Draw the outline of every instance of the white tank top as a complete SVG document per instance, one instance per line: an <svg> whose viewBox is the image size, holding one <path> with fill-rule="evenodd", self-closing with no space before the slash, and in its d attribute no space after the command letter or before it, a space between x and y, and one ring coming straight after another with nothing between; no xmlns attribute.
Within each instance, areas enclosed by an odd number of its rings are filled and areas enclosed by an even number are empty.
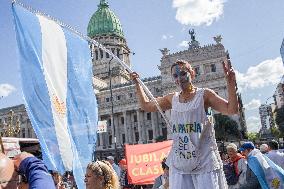
<svg viewBox="0 0 284 189"><path fill-rule="evenodd" d="M197 88L196 94L191 101L184 103L179 102L179 94L181 93L176 92L173 96L172 100L171 119L171 126L170 130L172 134L173 144L172 148L167 159L167 164L176 171L182 174L198 174L212 171L218 169L222 168L222 162L219 154L215 137L214 127L212 123L208 118L205 111L204 104L204 88Z"/></svg>

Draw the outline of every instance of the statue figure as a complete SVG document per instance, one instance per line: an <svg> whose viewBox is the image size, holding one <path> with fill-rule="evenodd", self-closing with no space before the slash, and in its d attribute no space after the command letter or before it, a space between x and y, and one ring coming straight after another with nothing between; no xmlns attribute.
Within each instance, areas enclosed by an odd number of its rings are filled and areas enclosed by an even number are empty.
<svg viewBox="0 0 284 189"><path fill-rule="evenodd" d="M222 36L220 35L216 35L218 36L213 37L214 41L218 44L221 44Z"/></svg>
<svg viewBox="0 0 284 189"><path fill-rule="evenodd" d="M166 48L162 48L164 49L159 49L161 52L163 56L164 56L168 55L170 50Z"/></svg>
<svg viewBox="0 0 284 189"><path fill-rule="evenodd" d="M194 29L190 30L189 28L189 33L191 36L191 41L195 41L195 33Z"/></svg>

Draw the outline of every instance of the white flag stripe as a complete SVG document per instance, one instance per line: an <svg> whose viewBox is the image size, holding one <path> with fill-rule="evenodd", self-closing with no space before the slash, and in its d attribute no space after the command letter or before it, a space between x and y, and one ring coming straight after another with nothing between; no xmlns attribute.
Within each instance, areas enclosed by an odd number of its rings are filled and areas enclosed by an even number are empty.
<svg viewBox="0 0 284 189"><path fill-rule="evenodd" d="M43 71L47 85L50 98L55 129L56 134L60 152L62 159L63 163L67 170L72 170L72 165L73 153L71 147L71 143L69 133L67 127L66 97L67 95L67 53L66 42L65 38L64 33L61 27L54 22L43 17L37 14L41 26L42 38L42 49Z"/></svg>

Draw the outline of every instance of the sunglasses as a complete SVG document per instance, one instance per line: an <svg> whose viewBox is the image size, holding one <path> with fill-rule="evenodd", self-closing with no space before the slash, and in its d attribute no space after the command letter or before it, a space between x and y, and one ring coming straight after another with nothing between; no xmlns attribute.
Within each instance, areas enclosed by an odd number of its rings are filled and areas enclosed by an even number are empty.
<svg viewBox="0 0 284 189"><path fill-rule="evenodd" d="M180 71L179 74L175 74L177 73L172 74L173 78L175 79L181 76L187 76L187 74L190 74L188 72L184 71Z"/></svg>

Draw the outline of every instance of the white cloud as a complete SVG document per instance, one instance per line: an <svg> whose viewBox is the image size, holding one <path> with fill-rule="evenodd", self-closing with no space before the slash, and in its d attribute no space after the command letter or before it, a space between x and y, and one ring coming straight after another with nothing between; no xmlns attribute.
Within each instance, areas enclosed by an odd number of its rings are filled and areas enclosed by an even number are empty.
<svg viewBox="0 0 284 189"><path fill-rule="evenodd" d="M162 36L162 40L165 40L173 38L173 36L171 35L167 35L163 34Z"/></svg>
<svg viewBox="0 0 284 189"><path fill-rule="evenodd" d="M11 93L17 89L13 86L9 84L0 84L0 97L7 97Z"/></svg>
<svg viewBox="0 0 284 189"><path fill-rule="evenodd" d="M250 116L252 117L247 118L246 122L248 131L251 132L259 132L259 131L261 127L260 118L254 116Z"/></svg>
<svg viewBox="0 0 284 189"><path fill-rule="evenodd" d="M188 46L189 41L184 41L180 42L178 46L181 47L188 47L189 45Z"/></svg>
<svg viewBox="0 0 284 189"><path fill-rule="evenodd" d="M218 20L218 19L223 13L223 9L225 0L173 0L173 7L177 9L176 16L177 21L181 23L181 24L188 25L198 26L204 24L208 26L212 24L214 20Z"/></svg>
<svg viewBox="0 0 284 189"><path fill-rule="evenodd" d="M244 105L244 106L246 110L251 110L259 108L260 104L261 106L261 101L257 99L252 99L249 103Z"/></svg>
<svg viewBox="0 0 284 189"><path fill-rule="evenodd" d="M281 81L280 80L280 79L284 72L284 69L282 61L280 57L275 58L277 59L270 60L266 60L255 66L253 66L249 67L246 73L241 73L237 71L236 72L237 82L239 87L241 91L245 89L255 89L264 87L272 84L276 84Z"/></svg>

